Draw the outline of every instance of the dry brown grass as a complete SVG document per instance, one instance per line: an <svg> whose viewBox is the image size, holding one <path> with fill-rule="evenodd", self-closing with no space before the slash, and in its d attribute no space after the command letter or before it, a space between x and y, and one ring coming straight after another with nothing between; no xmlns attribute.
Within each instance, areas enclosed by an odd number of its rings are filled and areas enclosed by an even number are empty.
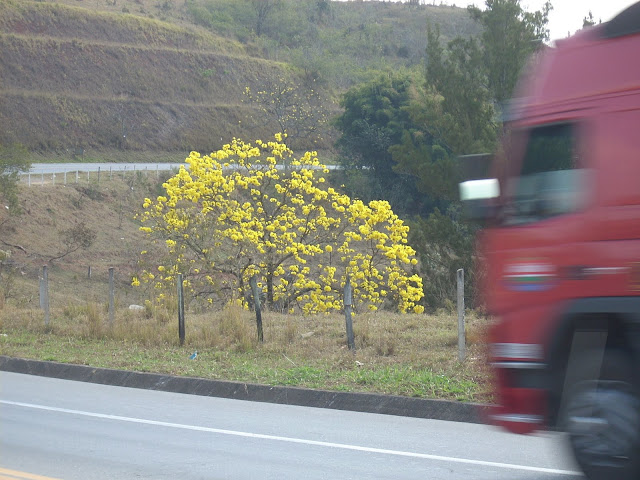
<svg viewBox="0 0 640 480"><path fill-rule="evenodd" d="M340 314L303 317L270 312L263 312L264 343L258 343L254 313L237 306L230 306L216 312L196 313L186 312L186 345L179 346L176 310L150 305L140 310L131 310L122 305L118 308L113 326L109 324L107 302L90 300L76 304L75 300L52 308L50 325L45 326L42 311L13 297L0 310L0 332L6 335L2 339L2 354L31 358L182 374L183 370L175 369L176 356L180 356L179 363L193 350L198 350L202 364L209 362L210 369L190 374L261 383L286 384L328 389L374 391L388 393L481 401L488 399L486 387L487 371L483 361L483 344L478 342L487 322L470 312L467 319L468 357L462 364L457 359L457 319L451 315L405 315L380 312L353 317L357 351L349 351L346 345L345 318ZM91 353L72 355L64 346L84 345ZM432 377L447 384L445 390L430 392Z"/></svg>

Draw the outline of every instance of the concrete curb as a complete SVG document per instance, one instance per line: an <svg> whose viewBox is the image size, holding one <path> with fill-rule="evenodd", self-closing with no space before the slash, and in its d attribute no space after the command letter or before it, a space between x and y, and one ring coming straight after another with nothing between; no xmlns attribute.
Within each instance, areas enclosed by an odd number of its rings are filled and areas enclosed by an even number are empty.
<svg viewBox="0 0 640 480"><path fill-rule="evenodd" d="M0 355L0 370L10 372L49 377L108 385L232 399L363 412L473 423L484 423L484 411L489 407L485 405L397 396L362 393L338 392L215 380L118 370L80 365L22 359Z"/></svg>

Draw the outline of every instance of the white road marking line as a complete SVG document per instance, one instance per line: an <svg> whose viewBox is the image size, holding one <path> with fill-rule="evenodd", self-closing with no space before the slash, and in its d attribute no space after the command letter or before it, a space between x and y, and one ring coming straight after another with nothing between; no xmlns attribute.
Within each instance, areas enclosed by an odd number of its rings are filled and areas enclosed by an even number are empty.
<svg viewBox="0 0 640 480"><path fill-rule="evenodd" d="M0 468L0 480L57 480L57 479L36 474Z"/></svg>
<svg viewBox="0 0 640 480"><path fill-rule="evenodd" d="M235 436L316 446L381 454L416 458L448 462L533 472L559 475L582 476L581 472L565 470L495 462L486 461L419 453L360 446L295 438L229 430L159 421L113 415L69 409L19 402L0 400L0 404L82 416L96 418L179 429Z"/></svg>

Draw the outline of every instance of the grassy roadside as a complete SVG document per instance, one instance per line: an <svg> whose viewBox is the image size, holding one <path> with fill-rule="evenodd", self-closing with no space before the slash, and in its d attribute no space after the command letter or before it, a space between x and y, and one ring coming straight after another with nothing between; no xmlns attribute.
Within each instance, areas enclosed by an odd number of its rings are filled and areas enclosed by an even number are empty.
<svg viewBox="0 0 640 480"><path fill-rule="evenodd" d="M438 315L401 315L380 313L355 316L356 353L347 350L344 329L344 318L337 315L298 318L269 312L263 317L266 342L259 344L256 339L255 322L251 312L233 307L214 313L186 315L187 337L184 346L180 347L177 336L177 322L169 312L148 307L141 311L119 310L112 327L108 323L105 305L91 302L83 304L71 304L52 312L50 324L46 327L40 309L19 309L7 303L0 310L0 353L9 356L128 370L265 384L354 392L366 392L473 402L488 402L487 370L482 359L482 345L477 342L485 321L470 314L468 320L468 358L463 362L457 362L456 317L443 312ZM199 352L195 361L188 358L195 349Z"/></svg>
<svg viewBox="0 0 640 480"><path fill-rule="evenodd" d="M453 312L441 311L434 315L398 314L383 311L353 316L356 352L346 349L345 318L338 314L307 317L263 312L265 343L258 344L253 312L235 308L202 311L186 308L186 345L179 346L175 304L160 309L151 302L154 293L130 285L144 240L135 217L145 196L154 195L160 181L154 173L138 172L125 178L103 178L99 184L85 179L79 184L20 185L21 215L7 219L2 228L2 249L12 252L7 262L0 262L0 355L121 369L266 384L356 392L369 392L472 402L489 402L488 371L484 359L483 333L489 320L470 312L467 317L467 360L457 361L457 319ZM80 222L98 235L88 249L80 249L51 263L50 259L65 251L63 231ZM43 265L47 263L52 320L47 327L39 303L39 278ZM115 268L115 324L109 326L108 303L108 270ZM131 303L144 306L142 310L129 310ZM192 361L187 358L196 349L198 358ZM92 276L88 280L87 269L91 266Z"/></svg>

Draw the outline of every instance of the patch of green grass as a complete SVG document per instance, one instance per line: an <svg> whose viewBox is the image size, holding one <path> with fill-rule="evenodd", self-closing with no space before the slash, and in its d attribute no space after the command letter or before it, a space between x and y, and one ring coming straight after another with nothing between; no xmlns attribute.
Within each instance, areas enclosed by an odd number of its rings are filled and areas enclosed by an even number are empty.
<svg viewBox="0 0 640 480"><path fill-rule="evenodd" d="M374 385L383 390L406 396L438 398L454 398L458 400L465 400L472 396L477 388L476 384L472 381L450 375L434 373L431 369L417 369L411 366L401 366L385 367L373 370L361 369L353 373L354 381L359 384L368 385Z"/></svg>
<svg viewBox="0 0 640 480"><path fill-rule="evenodd" d="M390 356L380 355L373 346L352 352L344 347L337 317L322 316L297 320L320 333L304 338L299 335L290 344L283 322L265 321L265 343L259 344L254 338L248 347L238 348L237 334L230 325L225 325L226 334L221 333L221 317L187 318L187 341L183 348L178 344L176 325L160 325L152 318L146 318L142 312L137 318L120 315L112 328L102 318L99 328L95 326L97 311L90 305L83 309L66 308L67 313L81 311L72 315L55 317L47 329L41 322L36 311L15 322L8 318L6 309L0 312L0 353L10 356L137 371L254 383L351 392L367 392L426 398L481 402L490 400L486 387L487 371L481 359L481 345L469 345L470 358L462 364L456 361L456 348L449 346L434 348L419 355L403 352ZM399 331L403 328L401 320L409 315L379 315L378 323L389 325L392 321ZM205 320L217 332L211 344L202 334ZM251 327L251 313L243 312L242 322ZM199 354L196 360L189 360L189 356L196 348ZM429 328L425 327L417 335L428 335ZM424 316L425 323L429 324L430 317Z"/></svg>

